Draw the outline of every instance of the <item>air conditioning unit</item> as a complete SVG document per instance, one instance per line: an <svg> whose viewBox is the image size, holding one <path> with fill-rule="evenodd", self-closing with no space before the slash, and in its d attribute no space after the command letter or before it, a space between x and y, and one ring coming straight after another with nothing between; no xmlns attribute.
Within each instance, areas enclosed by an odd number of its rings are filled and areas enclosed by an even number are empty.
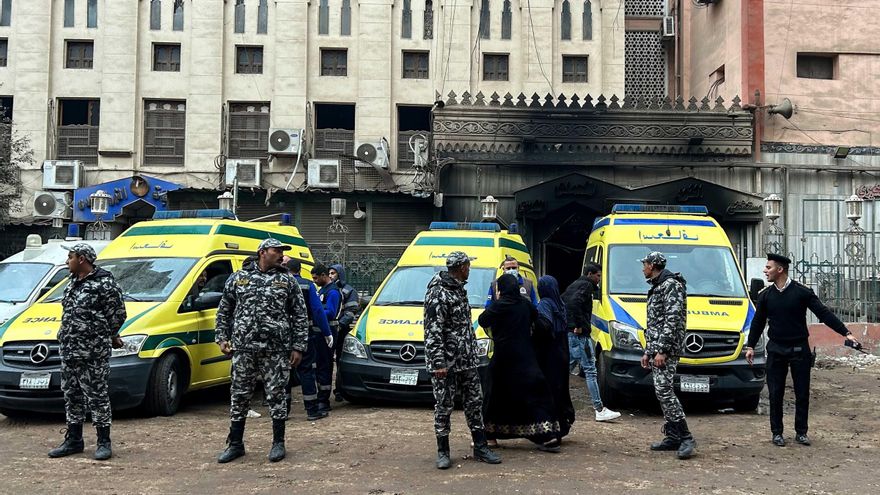
<svg viewBox="0 0 880 495"><path fill-rule="evenodd" d="M81 180L83 176L83 165L82 161L76 160L45 160L43 163L43 189L54 189L73 190L78 189L81 185Z"/></svg>
<svg viewBox="0 0 880 495"><path fill-rule="evenodd" d="M662 38L666 39L670 39L675 37L675 20L674 16L663 16L662 33Z"/></svg>
<svg viewBox="0 0 880 495"><path fill-rule="evenodd" d="M308 175L307 182L309 187L322 188L339 188L340 180L340 163L338 159L309 159L308 164Z"/></svg>
<svg viewBox="0 0 880 495"><path fill-rule="evenodd" d="M71 195L69 192L49 191L36 191L34 197L32 204L34 218L67 219L71 219Z"/></svg>
<svg viewBox="0 0 880 495"><path fill-rule="evenodd" d="M238 178L238 186L243 187L260 187L261 183L261 168L259 159L228 159L226 162L226 169L225 182L227 186L233 185L235 179Z"/></svg>
<svg viewBox="0 0 880 495"><path fill-rule="evenodd" d="M380 140L371 142L357 142L355 148L355 155L360 159L354 163L358 166L362 167L367 166L377 166L383 168L388 168L390 159L390 147L386 138L381 138Z"/></svg>
<svg viewBox="0 0 880 495"><path fill-rule="evenodd" d="M303 135L303 129L271 129L268 142L268 153L276 155L295 155L300 153L300 146Z"/></svg>

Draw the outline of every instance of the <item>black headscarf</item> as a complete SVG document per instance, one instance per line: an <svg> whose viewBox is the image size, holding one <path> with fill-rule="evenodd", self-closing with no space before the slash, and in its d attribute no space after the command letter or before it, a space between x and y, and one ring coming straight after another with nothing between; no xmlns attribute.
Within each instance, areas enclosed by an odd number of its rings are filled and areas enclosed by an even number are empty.
<svg viewBox="0 0 880 495"><path fill-rule="evenodd" d="M497 279L497 287L500 293L501 299L516 298L520 298L519 282L515 276L509 274L505 274Z"/></svg>
<svg viewBox="0 0 880 495"><path fill-rule="evenodd" d="M537 307L539 314L547 320L553 327L555 333L566 333L567 331L565 306L561 298L558 283L556 279L549 275L543 275L538 282L538 293L541 299Z"/></svg>

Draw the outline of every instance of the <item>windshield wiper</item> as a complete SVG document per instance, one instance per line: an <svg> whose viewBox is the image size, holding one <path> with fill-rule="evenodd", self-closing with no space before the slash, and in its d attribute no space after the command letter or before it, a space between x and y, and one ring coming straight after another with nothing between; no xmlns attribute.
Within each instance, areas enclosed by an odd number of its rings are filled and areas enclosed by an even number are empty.
<svg viewBox="0 0 880 495"><path fill-rule="evenodd" d="M0 299L0 303L10 303L15 304L22 301L18 301L10 300Z"/></svg>
<svg viewBox="0 0 880 495"><path fill-rule="evenodd" d="M399 301L379 302L374 305L381 306L422 306L425 302L421 300L411 300L409 301Z"/></svg>
<svg viewBox="0 0 880 495"><path fill-rule="evenodd" d="M123 293L123 298L134 302L143 302L143 300L131 295L127 293Z"/></svg>

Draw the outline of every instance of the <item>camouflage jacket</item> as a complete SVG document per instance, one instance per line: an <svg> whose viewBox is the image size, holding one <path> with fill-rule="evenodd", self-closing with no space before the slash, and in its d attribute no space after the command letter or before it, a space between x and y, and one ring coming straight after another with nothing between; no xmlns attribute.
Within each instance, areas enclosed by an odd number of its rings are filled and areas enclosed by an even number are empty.
<svg viewBox="0 0 880 495"><path fill-rule="evenodd" d="M256 262L249 262L227 280L216 318L216 342L230 341L234 350L288 352L292 350L305 351L309 327L308 315L301 289L293 276L285 268L272 268L266 272L261 271Z"/></svg>
<svg viewBox="0 0 880 495"><path fill-rule="evenodd" d="M64 359L92 359L111 356L110 340L121 328L127 317L122 292L111 273L101 268L96 268L81 280L72 275L62 297L63 314L58 337L61 355Z"/></svg>
<svg viewBox="0 0 880 495"><path fill-rule="evenodd" d="M472 325L471 310L464 282L458 281L445 270L435 275L429 283L424 303L424 335L427 370L432 371L445 368L450 372L467 370L476 368L479 363L475 333Z"/></svg>
<svg viewBox="0 0 880 495"><path fill-rule="evenodd" d="M652 356L658 353L663 353L669 356L680 356L685 335L687 315L686 280L678 273L674 274L665 268L657 277L649 281L651 287L648 292L647 311L647 327L645 335L647 345L646 354Z"/></svg>

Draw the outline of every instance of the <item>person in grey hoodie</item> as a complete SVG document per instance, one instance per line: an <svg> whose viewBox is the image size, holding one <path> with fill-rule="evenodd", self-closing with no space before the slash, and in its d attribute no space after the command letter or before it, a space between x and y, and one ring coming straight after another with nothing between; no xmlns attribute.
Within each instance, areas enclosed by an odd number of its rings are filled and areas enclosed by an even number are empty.
<svg viewBox="0 0 880 495"><path fill-rule="evenodd" d="M342 301L342 306L340 316L338 320L338 333L335 337L334 353L336 364L341 358L344 339L350 332L358 314L359 310L359 295L356 289L347 283L344 268L341 264L334 264L330 266L329 274L332 281L337 287L340 293ZM334 392L336 402L341 402L343 399L337 387Z"/></svg>

